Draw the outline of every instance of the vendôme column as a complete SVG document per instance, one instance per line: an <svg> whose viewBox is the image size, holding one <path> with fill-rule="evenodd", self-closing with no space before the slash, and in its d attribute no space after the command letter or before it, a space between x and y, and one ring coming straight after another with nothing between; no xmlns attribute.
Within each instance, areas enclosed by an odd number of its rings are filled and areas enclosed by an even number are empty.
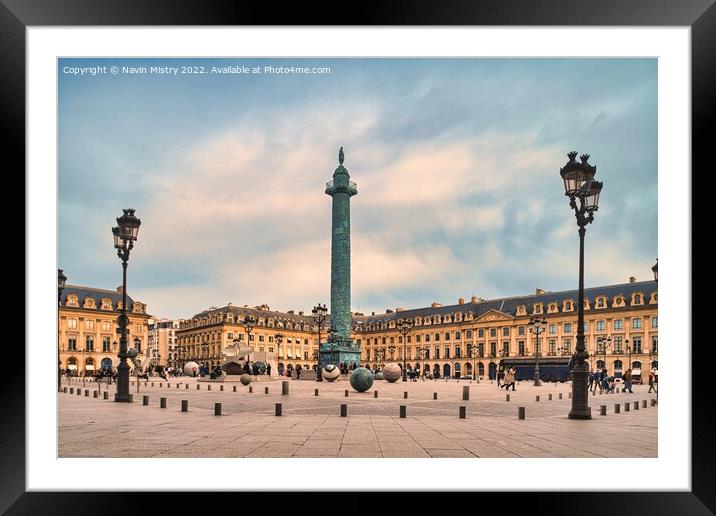
<svg viewBox="0 0 716 516"><path fill-rule="evenodd" d="M349 365L353 363L360 364L361 350L354 345L351 336L352 317L351 312L351 290L350 241L350 198L357 194L357 185L349 180L348 170L343 166L344 158L343 146L339 152L339 166L334 172L332 181L326 184L325 193L332 197L332 233L330 320L331 329L329 342L321 348L321 365L344 363Z"/></svg>

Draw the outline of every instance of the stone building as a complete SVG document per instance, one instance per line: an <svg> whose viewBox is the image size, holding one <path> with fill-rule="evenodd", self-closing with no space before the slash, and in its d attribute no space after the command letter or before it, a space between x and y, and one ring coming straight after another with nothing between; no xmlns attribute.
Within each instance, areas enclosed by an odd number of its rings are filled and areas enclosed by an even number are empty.
<svg viewBox="0 0 716 516"><path fill-rule="evenodd" d="M176 340L176 330L179 329L182 320L156 319L151 318L148 322L148 336L147 355L150 359L153 366L176 367L179 365L178 346Z"/></svg>
<svg viewBox="0 0 716 516"><path fill-rule="evenodd" d="M59 307L59 342L60 368L64 371L68 370L80 376L89 375L102 368L115 368L119 362L117 355L119 351L118 319L122 306L122 287L118 287L116 291L71 285L66 285L61 295ZM129 318L128 335L128 348L134 348L134 338L139 336L140 357L146 356L146 347L148 340L148 320L151 316L146 313L146 305L133 299L127 294L127 314Z"/></svg>
<svg viewBox="0 0 716 516"><path fill-rule="evenodd" d="M375 368L389 361L403 362L403 347L409 368L441 377L471 377L475 367L478 377L493 378L502 357L530 357L535 355L535 337L529 330L528 323L533 315L542 317L547 321L539 338L539 357L569 356L575 351L578 291L549 292L538 289L531 295L486 300L476 297L446 306L434 302L428 307L407 310L400 308L373 315L353 314L353 339L361 350L361 362ZM181 354L188 360L207 363L212 367L222 362L221 349L236 338L257 350L277 353L279 368L294 368L299 364L304 368L316 365L317 328L309 314L270 311L268 306L238 308L230 305L222 308L211 308L182 323L176 334ZM641 370L644 379L650 371L658 368L658 289L655 281L639 282L632 278L626 283L585 289L585 341L591 368L606 367L610 374L618 374L631 364L633 369ZM413 319L414 325L404 342L396 324L402 319ZM247 315L253 315L258 321L248 340L241 321ZM277 332L285 335L280 347L275 338ZM328 336L325 328L320 341L325 342Z"/></svg>

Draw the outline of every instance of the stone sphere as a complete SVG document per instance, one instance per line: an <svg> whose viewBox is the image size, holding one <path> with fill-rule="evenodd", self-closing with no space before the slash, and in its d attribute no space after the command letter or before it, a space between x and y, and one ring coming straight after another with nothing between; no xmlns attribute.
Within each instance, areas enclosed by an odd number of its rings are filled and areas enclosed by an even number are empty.
<svg viewBox="0 0 716 516"><path fill-rule="evenodd" d="M402 372L400 367L395 363L388 363L382 370L383 376L385 380L391 383L395 382L401 378Z"/></svg>
<svg viewBox="0 0 716 516"><path fill-rule="evenodd" d="M198 363L192 361L185 363L183 370L184 375L192 377L200 375L199 374L199 369L200 367Z"/></svg>
<svg viewBox="0 0 716 516"><path fill-rule="evenodd" d="M377 380L384 380L384 376L382 372L378 372L374 375L374 379Z"/></svg>
<svg viewBox="0 0 716 516"><path fill-rule="evenodd" d="M374 376L372 372L366 368L362 367L358 367L351 372L350 379L350 384L356 391L360 392L364 392L368 390L373 384L374 380Z"/></svg>
<svg viewBox="0 0 716 516"><path fill-rule="evenodd" d="M244 385L248 385L251 383L252 379L251 375L247 374L243 374L240 378L240 382Z"/></svg>
<svg viewBox="0 0 716 516"><path fill-rule="evenodd" d="M257 361L253 363L254 371L258 371L262 374L264 374L266 370L266 363L265 363L261 361Z"/></svg>
<svg viewBox="0 0 716 516"><path fill-rule="evenodd" d="M326 380L330 382L337 380L340 376L340 370L334 364L328 364L322 371L322 377Z"/></svg>
<svg viewBox="0 0 716 516"><path fill-rule="evenodd" d="M233 361L229 361L221 365L221 369L228 375L239 375L243 374L243 366L238 363Z"/></svg>

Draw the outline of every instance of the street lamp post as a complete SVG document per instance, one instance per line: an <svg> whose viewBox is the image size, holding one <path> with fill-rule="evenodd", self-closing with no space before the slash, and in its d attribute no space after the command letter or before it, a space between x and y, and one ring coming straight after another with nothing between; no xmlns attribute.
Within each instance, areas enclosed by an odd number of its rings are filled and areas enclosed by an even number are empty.
<svg viewBox="0 0 716 516"><path fill-rule="evenodd" d="M396 347L394 344L392 344L388 346L388 351L389 351L391 356L390 361L393 362L394 362L394 354Z"/></svg>
<svg viewBox="0 0 716 516"><path fill-rule="evenodd" d="M473 345L470 348L470 353L469 351L470 356L472 359L472 372L473 380L476 380L476 383L479 383L479 378L477 375L476 366L476 362L475 362L478 352L477 346Z"/></svg>
<svg viewBox="0 0 716 516"><path fill-rule="evenodd" d="M584 333L584 243L585 227L594 220L594 214L598 209L598 202L603 184L593 180L596 173L596 167L588 164L589 154L580 155L581 164L576 161L577 151L568 153L569 162L559 170L565 186L565 194L570 200L570 207L574 210L580 239L579 267L578 321L576 350L573 356L572 385L573 390L572 403L572 408L569 414L569 419L591 419L591 411L588 406L587 387L588 366L585 361L589 356L585 348Z"/></svg>
<svg viewBox="0 0 716 516"><path fill-rule="evenodd" d="M117 385L117 391L115 397L115 402L130 402L129 387L129 367L127 363L127 334L128 318L126 314L126 300L127 266L130 254L136 240L141 221L134 216L134 209L123 209L123 215L117 219L118 227L112 228L115 248L118 256L122 262L123 272L122 303L121 314L119 318L120 346Z"/></svg>
<svg viewBox="0 0 716 516"><path fill-rule="evenodd" d="M58 306L61 306L61 295L63 290L64 290L67 278L63 273L64 270L58 269ZM59 310L58 312L58 393L61 389L61 381L62 373L60 353L60 325Z"/></svg>
<svg viewBox="0 0 716 516"><path fill-rule="evenodd" d="M280 348L284 338L284 334L280 332L274 335L274 338L277 343L277 357L279 356L280 352ZM279 375L283 372L281 371L280 370ZM278 369L278 365L277 363L277 367Z"/></svg>
<svg viewBox="0 0 716 516"><path fill-rule="evenodd" d="M421 357L421 375L422 381L425 381L425 375L424 362L426 357L429 350L429 347L425 346L427 347L421 348L419 349Z"/></svg>
<svg viewBox="0 0 716 516"><path fill-rule="evenodd" d="M406 367L407 365L406 361L407 353L406 354L407 346L407 336L411 330L414 325L414 321L411 319L401 319L398 324L398 329L401 334L403 338L403 377L402 381L407 383L407 371Z"/></svg>
<svg viewBox="0 0 716 516"><path fill-rule="evenodd" d="M654 276L654 281L657 282L658 282L658 257L656 263L652 268L652 269Z"/></svg>
<svg viewBox="0 0 716 516"><path fill-rule="evenodd" d="M629 343L629 338L625 339L625 349L627 350L628 356L628 360L627 369L631 369L632 365L631 364L631 353L632 349Z"/></svg>
<svg viewBox="0 0 716 516"><path fill-rule="evenodd" d="M316 373L316 381L322 381L322 376L319 371L320 367L320 357L321 335L323 326L327 318L328 311L325 304L318 303L312 310L312 317L314 322L317 326L318 338L318 345L316 355L317 366Z"/></svg>
<svg viewBox="0 0 716 516"><path fill-rule="evenodd" d="M251 343L250 335L253 329L256 324L256 319L253 315L248 315L244 317L242 324L244 325L244 327L247 334L247 345L253 350ZM250 356L251 352L249 351L247 362L250 362Z"/></svg>
<svg viewBox="0 0 716 516"><path fill-rule="evenodd" d="M540 354L539 341L539 337L546 329L542 326L547 323L546 319L533 315L528 323L529 331L535 335L535 347L534 351L535 359L534 386L541 386L541 382L539 368L539 358Z"/></svg>
<svg viewBox="0 0 716 516"><path fill-rule="evenodd" d="M597 342L600 346L604 360L603 359L604 364L604 368L606 368L607 349L610 349L612 340L611 335L607 337L598 337Z"/></svg>

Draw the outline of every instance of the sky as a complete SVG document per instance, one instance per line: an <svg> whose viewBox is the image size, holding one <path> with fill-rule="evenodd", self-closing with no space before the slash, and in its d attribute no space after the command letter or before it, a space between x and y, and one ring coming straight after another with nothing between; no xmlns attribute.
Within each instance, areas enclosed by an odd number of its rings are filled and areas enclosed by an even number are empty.
<svg viewBox="0 0 716 516"><path fill-rule="evenodd" d="M115 289L122 281L121 263L114 250L111 229L124 208L134 208L142 223L128 266L128 292L158 318L188 318L212 306L268 304L272 310L309 312L318 302L330 305L331 198L323 192L338 163L338 149L344 147L346 167L359 192L351 200L352 310L368 314L388 309L425 307L435 301L447 305L475 296L487 299L530 294L537 288L554 291L578 288L578 229L559 174L570 150L588 154L604 186L594 222L587 226L585 245L585 283L587 287L653 279L651 268L657 256L657 59L346 59L72 59L59 59L58 262L70 284ZM280 67L330 68L330 73L276 73ZM212 73L212 67L248 67L241 73ZM178 74L150 72L152 66L177 67ZM147 67L147 73L123 73L124 67Z"/></svg>

